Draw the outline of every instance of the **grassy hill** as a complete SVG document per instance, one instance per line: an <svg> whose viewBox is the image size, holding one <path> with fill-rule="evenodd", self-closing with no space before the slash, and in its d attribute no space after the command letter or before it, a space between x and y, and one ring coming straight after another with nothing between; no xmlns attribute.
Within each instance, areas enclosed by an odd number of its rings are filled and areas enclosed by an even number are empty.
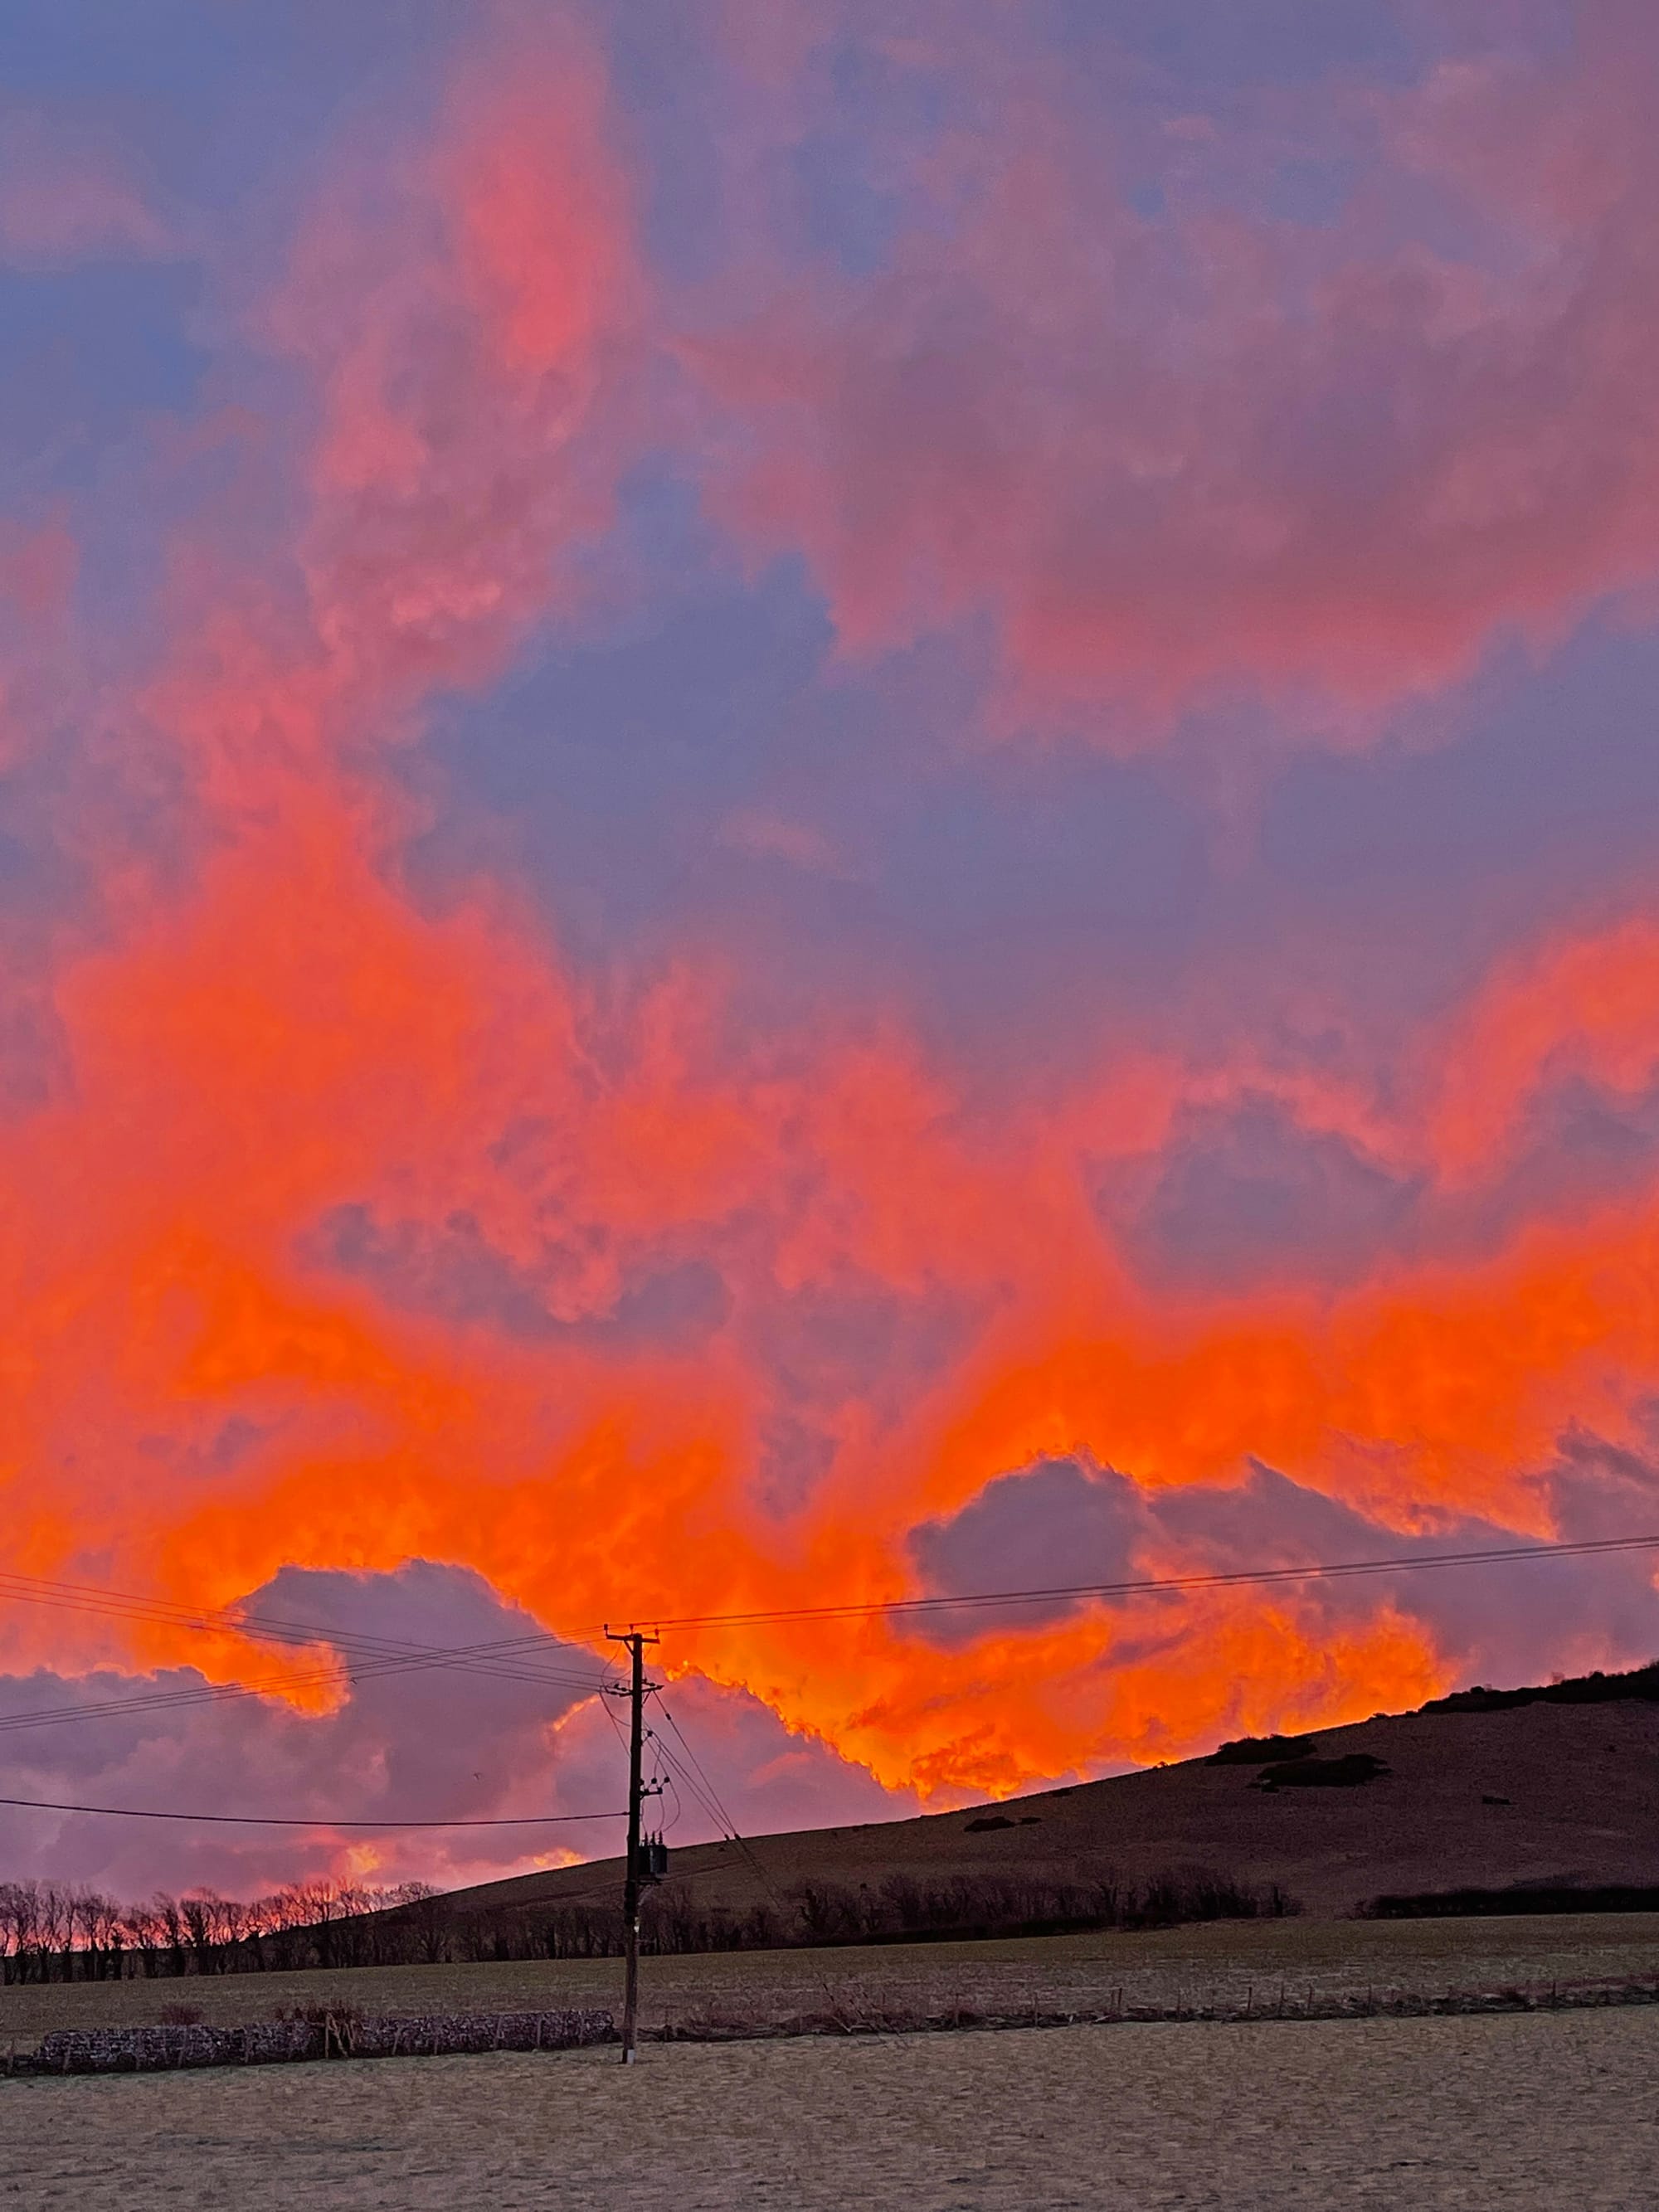
<svg viewBox="0 0 1659 2212"><path fill-rule="evenodd" d="M1144 1884L1172 1869L1203 1868L1261 1891L1279 1884L1313 1917L1340 1917L1379 1893L1502 1887L1515 1884L1659 1885L1659 1667L1626 1676L1597 1676L1523 1691L1463 1692L1408 1715L1382 1717L1302 1740L1228 1748L1225 1753L974 1808L886 1823L792 1832L678 1850L652 1909L743 1913L779 1906L809 1886L871 1893L895 1881L1002 1885ZM620 1887L620 1862L609 1860L456 1892L446 1903L455 1916L510 1928L563 1907L603 1907Z"/></svg>

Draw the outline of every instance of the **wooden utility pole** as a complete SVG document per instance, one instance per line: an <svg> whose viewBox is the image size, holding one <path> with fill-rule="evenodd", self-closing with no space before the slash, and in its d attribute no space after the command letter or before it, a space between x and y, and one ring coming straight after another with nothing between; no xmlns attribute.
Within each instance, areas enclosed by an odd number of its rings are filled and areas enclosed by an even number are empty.
<svg viewBox="0 0 1659 2212"><path fill-rule="evenodd" d="M642 1771L644 1679L643 1649L646 1643L656 1644L659 1638L638 1631L609 1632L607 1637L625 1645L631 1657L629 1820L623 1899L625 1976L622 2038L623 2063L635 2063L638 1985L638 1946L641 1894L644 1873L641 1819L644 1790Z"/></svg>

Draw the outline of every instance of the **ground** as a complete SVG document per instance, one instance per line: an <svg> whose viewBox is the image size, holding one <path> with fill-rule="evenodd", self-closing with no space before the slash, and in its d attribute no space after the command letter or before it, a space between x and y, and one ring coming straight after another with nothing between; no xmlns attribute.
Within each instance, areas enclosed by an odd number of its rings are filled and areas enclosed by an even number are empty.
<svg viewBox="0 0 1659 2212"><path fill-rule="evenodd" d="M643 2021L684 2026L709 2014L762 2023L838 2007L854 2014L861 2005L931 2014L963 2006L994 2012L1114 2009L1137 2007L1263 2010L1337 1996L1439 1996L1449 1990L1659 1978L1659 1914L1388 1922L1237 1922L1146 1934L1112 1933L995 1942L647 1958L641 1969ZM0 2048L27 2049L46 2028L157 2021L164 2006L185 2002L214 2025L269 2017L280 2005L328 2002L392 2013L620 2003L621 1962L612 1960L376 1969L12 1988L0 1990Z"/></svg>
<svg viewBox="0 0 1659 2212"><path fill-rule="evenodd" d="M118 2079L22 2080L0 2087L6 2166L0 2200L86 2212L212 2212L269 2206L288 2212L447 2212L479 2203L501 2212L625 2203L632 2212L815 2212L854 2206L918 2212L1328 2212L1347 2206L1650 2212L1659 2199L1659 2012L1625 2008L1593 2012L1436 2019L1061 2028L895 2038L647 2046L637 2068L623 2069L614 2051L265 2069Z"/></svg>

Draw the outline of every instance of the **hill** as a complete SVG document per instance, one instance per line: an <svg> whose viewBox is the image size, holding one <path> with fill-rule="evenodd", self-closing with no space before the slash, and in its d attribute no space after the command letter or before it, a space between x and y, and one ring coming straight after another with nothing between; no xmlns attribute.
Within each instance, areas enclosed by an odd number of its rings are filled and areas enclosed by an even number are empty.
<svg viewBox="0 0 1659 2212"><path fill-rule="evenodd" d="M791 1832L678 1850L652 1909L738 1914L778 1906L808 1886L872 1892L890 1882L1042 1885L1143 1884L1171 1869L1202 1868L1260 1891L1278 1884L1316 1917L1343 1916L1377 1894L1541 1884L1652 1886L1659 1878L1659 1667L1624 1676L1594 1676L1529 1690L1463 1692L1407 1715L1382 1716L1303 1740L1267 1739L1193 1760L971 1808L886 1823ZM619 1860L536 1874L455 1893L443 1902L451 1915L523 1937L525 1923L565 1907L602 1908L621 1886Z"/></svg>

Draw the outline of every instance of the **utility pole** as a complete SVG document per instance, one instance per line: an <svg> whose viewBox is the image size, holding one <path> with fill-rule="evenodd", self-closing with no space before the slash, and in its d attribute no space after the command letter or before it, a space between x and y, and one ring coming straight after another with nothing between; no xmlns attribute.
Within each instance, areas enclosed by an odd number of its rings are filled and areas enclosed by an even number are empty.
<svg viewBox="0 0 1659 2212"><path fill-rule="evenodd" d="M636 2026L638 1989L638 1946L641 1893L644 1874L641 1820L644 1790L642 1773L644 1678L643 1647L647 1642L654 1644L660 1639L638 1631L607 1632L607 1637L625 1645L631 1657L629 1819L623 1903L625 1974L622 2040L622 2063L631 2065L636 2062Z"/></svg>

